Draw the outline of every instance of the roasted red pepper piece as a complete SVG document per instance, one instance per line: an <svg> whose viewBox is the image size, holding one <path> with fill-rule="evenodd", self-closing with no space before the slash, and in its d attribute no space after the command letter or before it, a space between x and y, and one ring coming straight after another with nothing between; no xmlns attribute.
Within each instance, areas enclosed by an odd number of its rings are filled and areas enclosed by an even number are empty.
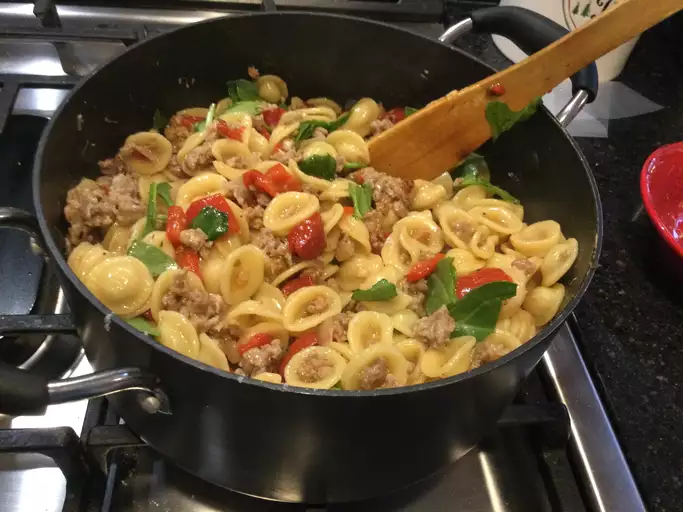
<svg viewBox="0 0 683 512"><path fill-rule="evenodd" d="M226 198L220 194L215 194L197 200L190 204L185 214L187 224L188 226L204 207L211 206L228 215L228 234L234 234L239 233L240 229L238 220Z"/></svg>
<svg viewBox="0 0 683 512"><path fill-rule="evenodd" d="M301 184L299 180L290 174L282 164L276 164L264 173L254 170L249 170L242 175L244 185L248 187L253 186L259 190L273 197L280 193L290 191L301 191Z"/></svg>
<svg viewBox="0 0 683 512"><path fill-rule="evenodd" d="M314 285L315 281L313 277L309 275L304 275L297 278L291 280L286 283L282 286L282 292L285 297L289 296L293 292L301 288Z"/></svg>
<svg viewBox="0 0 683 512"><path fill-rule="evenodd" d="M281 362L279 370L280 374L284 377L284 372L287 365L294 355L304 349L318 344L318 339L315 331L311 331L300 336L291 344Z"/></svg>
<svg viewBox="0 0 683 512"><path fill-rule="evenodd" d="M467 275L457 278L456 285L456 296L460 299L473 289L492 282L499 282L503 281L510 282L514 282L510 276L501 269L497 268L483 268L479 270Z"/></svg>
<svg viewBox="0 0 683 512"><path fill-rule="evenodd" d="M387 112L387 116L393 123L397 123L405 119L406 115L405 114L405 108L401 107L396 107Z"/></svg>
<svg viewBox="0 0 683 512"><path fill-rule="evenodd" d="M169 206L167 214L166 232L168 240L175 246L180 245L180 233L187 228L187 221L185 213L181 206Z"/></svg>
<svg viewBox="0 0 683 512"><path fill-rule="evenodd" d="M237 349L241 355L252 349L268 344L274 340L273 336L269 334L265 333L257 333L250 337L245 343L237 345Z"/></svg>
<svg viewBox="0 0 683 512"><path fill-rule="evenodd" d="M288 234L288 242L290 251L305 260L311 260L321 255L325 248L326 240L322 220L320 214L316 211L312 216L293 227Z"/></svg>
<svg viewBox="0 0 683 512"><path fill-rule="evenodd" d="M232 127L223 120L219 120L217 126L217 130L220 135L224 137L239 141L241 142L243 139L243 135L245 128L244 126Z"/></svg>
<svg viewBox="0 0 683 512"><path fill-rule="evenodd" d="M198 252L197 252L180 244L175 250L176 261L181 268L189 270L197 274L201 278L202 276L199 263L200 260Z"/></svg>
<svg viewBox="0 0 683 512"><path fill-rule="evenodd" d="M491 85L489 89L489 93L493 96L502 96L506 92L505 88L502 84L498 83L494 83L496 84Z"/></svg>
<svg viewBox="0 0 683 512"><path fill-rule="evenodd" d="M343 214L346 215L353 215L355 210L353 206L345 206L343 209Z"/></svg>
<svg viewBox="0 0 683 512"><path fill-rule="evenodd" d="M406 280L410 282L415 282L430 275L435 269L438 262L442 260L445 255L441 253L439 253L432 258L418 262L411 267L406 276Z"/></svg>
<svg viewBox="0 0 683 512"><path fill-rule="evenodd" d="M202 121L206 118L205 117L199 116L183 115L179 115L178 121L184 126L191 129L193 128L195 123Z"/></svg>
<svg viewBox="0 0 683 512"><path fill-rule="evenodd" d="M282 116L286 111L285 109L278 107L270 109L262 111L263 118L266 124L270 126L276 126L279 122Z"/></svg>

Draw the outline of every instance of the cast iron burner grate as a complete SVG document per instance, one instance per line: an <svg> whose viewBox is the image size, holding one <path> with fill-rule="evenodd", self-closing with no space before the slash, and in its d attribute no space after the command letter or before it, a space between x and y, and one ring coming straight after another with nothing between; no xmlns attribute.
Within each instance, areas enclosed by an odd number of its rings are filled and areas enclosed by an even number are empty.
<svg viewBox="0 0 683 512"><path fill-rule="evenodd" d="M357 503L324 505L288 504L269 502L222 489L200 480L167 462L123 424L103 397L90 401L80 439L69 427L0 430L0 454L37 453L51 457L67 479L63 512L91 512L154 511L181 512L198 510L298 512L311 511L347 512L438 511L469 504L468 510L489 510L485 504L501 501L507 507L499 510L554 510L586 511L566 450L569 436L569 418L564 406L556 403L516 404L509 408L499 423L497 430L469 454L445 471L391 495ZM538 377L534 375L522 400L528 400ZM482 483L489 492L472 494Z"/></svg>

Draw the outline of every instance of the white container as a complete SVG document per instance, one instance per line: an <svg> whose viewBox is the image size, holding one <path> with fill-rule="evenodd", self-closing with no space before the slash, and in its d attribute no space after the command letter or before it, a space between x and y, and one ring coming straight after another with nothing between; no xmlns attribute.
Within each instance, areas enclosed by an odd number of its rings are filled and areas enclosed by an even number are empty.
<svg viewBox="0 0 683 512"><path fill-rule="evenodd" d="M612 6L618 4L617 0L610 2L603 0L501 0L500 5L520 7L534 11L552 20L570 30L577 28L602 12L606 4ZM600 83L610 81L621 73L632 50L638 39L637 36L596 61ZM493 39L495 44L506 57L514 62L518 62L528 56L513 43L504 37L494 35Z"/></svg>

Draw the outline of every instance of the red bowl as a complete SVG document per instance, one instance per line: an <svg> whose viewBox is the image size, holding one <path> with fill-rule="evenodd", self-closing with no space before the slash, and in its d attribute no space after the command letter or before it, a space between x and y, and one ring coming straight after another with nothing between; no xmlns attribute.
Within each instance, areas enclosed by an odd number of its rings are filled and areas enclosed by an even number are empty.
<svg viewBox="0 0 683 512"><path fill-rule="evenodd" d="M641 194L645 208L651 220L669 246L683 259L683 141L659 148L649 156L642 169L640 182Z"/></svg>

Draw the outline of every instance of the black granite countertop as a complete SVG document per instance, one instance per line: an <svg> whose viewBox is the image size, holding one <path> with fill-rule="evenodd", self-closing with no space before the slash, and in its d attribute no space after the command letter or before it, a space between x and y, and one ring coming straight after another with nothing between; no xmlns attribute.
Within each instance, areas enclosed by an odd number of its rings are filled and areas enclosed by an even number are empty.
<svg viewBox="0 0 683 512"><path fill-rule="evenodd" d="M648 507L653 510L679 511L683 509L683 280L683 261L677 260L664 247L643 210L639 189L639 177L642 165L649 154L661 145L683 140L683 16L679 15L642 36L618 81L665 108L651 114L609 121L609 137L598 139L581 138L577 139L595 174L604 210L604 241L598 269L590 287L576 311L582 333L582 351L607 408L625 453ZM490 64L501 68L507 63L488 37L467 35L457 44ZM454 7L449 14L458 20L460 11ZM682 271L673 271L677 264Z"/></svg>

